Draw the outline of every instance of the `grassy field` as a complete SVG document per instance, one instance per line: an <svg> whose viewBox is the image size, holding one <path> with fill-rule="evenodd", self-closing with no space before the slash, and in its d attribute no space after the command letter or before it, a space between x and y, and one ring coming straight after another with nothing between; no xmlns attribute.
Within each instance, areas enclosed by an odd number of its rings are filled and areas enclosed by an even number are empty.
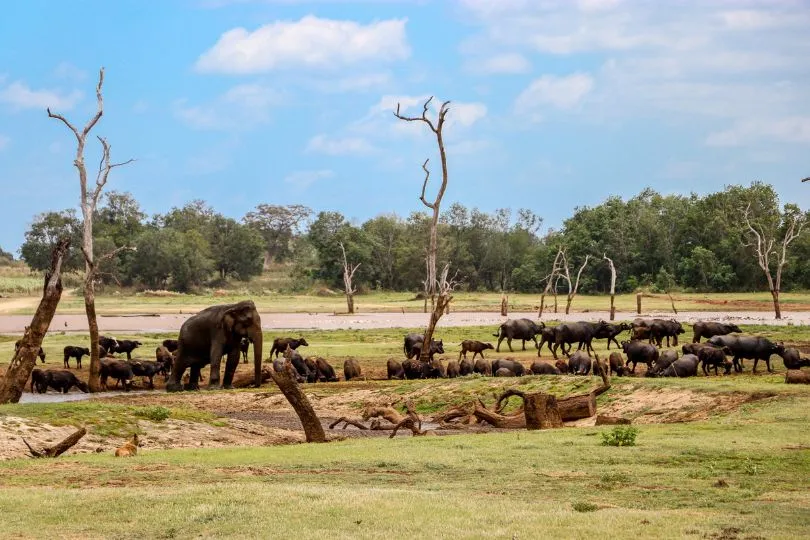
<svg viewBox="0 0 810 540"><path fill-rule="evenodd" d="M210 305L233 302L250 297L262 312L344 313L346 309L345 299L341 296L292 295L273 293L257 294L247 291L230 291L201 295L150 296L143 294L100 294L95 301L99 315L169 313L194 313ZM673 295L678 311L772 311L772 305L769 292L756 293L679 293ZM424 301L416 299L414 293L377 292L356 296L357 312L422 312ZM498 311L501 297L499 293L479 293L459 292L454 295L452 306L453 311ZM37 280L31 296L14 294L9 298L0 298L0 314L32 314L38 302L41 283ZM578 295L571 306L574 312L607 311L609 307L609 297ZM513 294L509 296L510 312L537 311L540 299L540 294ZM802 292L782 293L783 311L810 311L810 294ZM57 313L66 314L85 313L81 291L68 291L60 303ZM644 294L642 306L643 311L671 311L670 299L665 295ZM616 297L616 311L634 312L636 308L636 294L623 294ZM560 296L560 312L564 311L564 298ZM547 303L546 313L552 313Z"/></svg>
<svg viewBox="0 0 810 540"><path fill-rule="evenodd" d="M56 461L14 460L0 463L0 537L9 538L85 537L174 538L233 536L320 538L440 537L583 538L590 537L801 538L810 528L810 434L807 430L810 399L805 395L745 406L736 413L697 423L640 426L636 447L601 447L599 433L609 428L572 428L552 431L420 438L351 440L323 445L144 452L127 461L106 455L65 456Z"/></svg>

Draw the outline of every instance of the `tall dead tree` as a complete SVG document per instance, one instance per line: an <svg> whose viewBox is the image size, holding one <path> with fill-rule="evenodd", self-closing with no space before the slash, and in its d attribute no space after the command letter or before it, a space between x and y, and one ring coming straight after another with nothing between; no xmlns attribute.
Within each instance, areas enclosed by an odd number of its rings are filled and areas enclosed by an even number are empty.
<svg viewBox="0 0 810 540"><path fill-rule="evenodd" d="M578 291L578 288L582 272L588 263L590 255L587 255L583 263L577 272L575 281L572 281L570 273L570 266L564 249L561 249L561 266L562 272L558 275L568 283L568 289L565 313L569 314L571 304Z"/></svg>
<svg viewBox="0 0 810 540"><path fill-rule="evenodd" d="M553 287L555 292L555 314L556 312L556 291L557 279L560 269L560 259L561 261L562 248L560 247L555 257L550 274L546 277L546 286L541 296L540 309L539 307L538 318L542 318L545 303L545 299Z"/></svg>
<svg viewBox="0 0 810 540"><path fill-rule="evenodd" d="M81 248L85 261L84 296L91 341L91 358L89 372L89 386L92 393L100 390L99 380L100 361L98 353L99 332L95 308L95 281L100 262L113 256L127 247L122 247L95 260L93 248L93 217L100 197L112 169L132 162L132 159L118 163L112 163L110 153L110 145L104 137L97 137L103 148L94 187L88 189L88 181L84 155L87 137L103 115L103 97L102 90L104 79L104 67L99 70L98 82L96 87L97 109L95 113L80 131L62 115L53 113L48 107L47 112L49 117L61 121L75 136L77 143L74 165L78 171L80 188L80 201L83 220L83 239Z"/></svg>
<svg viewBox="0 0 810 540"><path fill-rule="evenodd" d="M393 115L400 120L410 122L422 122L432 131L436 138L440 158L442 173L442 180L433 202L426 200L426 191L430 177L430 172L428 168L429 158L421 165L425 175L419 199L428 208L432 211L428 250L426 256L426 291L431 299L432 311L424 337L424 343L429 345L422 347L420 360L428 362L429 347L436 324L444 313L452 298L451 294L453 286L452 280L448 279L449 265L444 266L441 276L437 274L436 265L438 245L437 234L441 203L447 187L448 179L447 161L443 137L443 130L449 109L450 101L446 101L440 106L435 123L427 114L433 98L432 96L425 101L421 115L412 117L402 115L399 102Z"/></svg>
<svg viewBox="0 0 810 540"><path fill-rule="evenodd" d="M343 271L344 287L347 303L348 314L355 314L353 295L358 291L352 284L353 277L357 269L360 267L361 263L353 264L348 263L345 249L343 243L338 242L342 252L343 262Z"/></svg>
<svg viewBox="0 0 810 540"><path fill-rule="evenodd" d="M753 248L756 256L758 264L763 271L772 297L776 319L782 319L780 298L782 271L787 262L787 251L790 244L801 234L806 223L805 215L797 212L791 213L786 212L781 219L784 231L780 241L777 237L779 231L775 228L769 228L763 223L752 221L751 214L751 205L749 204L743 214L745 224L748 230L748 241L745 245Z"/></svg>
<svg viewBox="0 0 810 540"><path fill-rule="evenodd" d="M606 254L603 254L603 259L607 261L611 272L610 300L610 314L609 316L612 322L615 318L615 293L616 275L616 271L614 263L612 259L608 258Z"/></svg>
<svg viewBox="0 0 810 540"><path fill-rule="evenodd" d="M34 367L43 339L47 332L62 294L61 267L70 245L70 239L62 239L57 244L52 253L51 266L45 277L43 295L32 320L21 340L20 345L10 363L4 377L0 382L0 403L17 403L21 397L26 383Z"/></svg>

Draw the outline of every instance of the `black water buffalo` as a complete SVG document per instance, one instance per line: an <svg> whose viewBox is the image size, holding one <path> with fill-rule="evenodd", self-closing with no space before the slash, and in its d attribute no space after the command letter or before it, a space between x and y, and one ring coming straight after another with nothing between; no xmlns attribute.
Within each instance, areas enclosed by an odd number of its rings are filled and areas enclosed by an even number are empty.
<svg viewBox="0 0 810 540"><path fill-rule="evenodd" d="M316 377L316 370L311 369L307 364L303 357L296 351L289 348L284 354L284 357L288 359L295 369L300 378L299 382L305 381L310 383L315 381Z"/></svg>
<svg viewBox="0 0 810 540"><path fill-rule="evenodd" d="M401 363L394 359L389 359L387 362L387 377L389 380L394 379L401 379L405 378L405 374Z"/></svg>
<svg viewBox="0 0 810 540"><path fill-rule="evenodd" d="M646 377L656 377L678 359L678 355L676 351L667 350L660 353L658 359L650 366L645 374Z"/></svg>
<svg viewBox="0 0 810 540"><path fill-rule="evenodd" d="M493 373L495 373L500 369L504 368L509 370L516 376L521 376L525 375L525 367L520 363L514 360L508 359L499 359L493 361L491 368Z"/></svg>
<svg viewBox="0 0 810 540"><path fill-rule="evenodd" d="M491 361L483 359L478 359L474 364L473 371L478 374L486 376L491 376L493 372L492 371Z"/></svg>
<svg viewBox="0 0 810 540"><path fill-rule="evenodd" d="M297 338L286 337L282 338L275 338L270 351L270 356L278 357L279 354L283 354L287 347L294 350L301 346L307 346L309 345L305 338Z"/></svg>
<svg viewBox="0 0 810 540"><path fill-rule="evenodd" d="M743 370L742 360L747 359L754 359L754 364L753 371L755 374L758 361L761 360L765 361L769 373L773 371L770 364L770 359L771 355L776 354L781 356L785 350L784 345L780 343L774 343L766 338L755 336L734 336L727 335L723 336L715 336L709 339L709 343L727 350L729 355L733 356L733 363L735 371L740 372Z"/></svg>
<svg viewBox="0 0 810 540"><path fill-rule="evenodd" d="M535 346L538 347L536 335L540 334L545 325L541 322L539 325L530 319L524 318L519 319L512 319L508 320L499 326L497 332L493 334L498 340L496 350L498 352L502 341L506 338L510 351L514 351L511 345L512 339L518 339L522 340L522 350L526 350L525 345L526 341L530 340L534 341Z"/></svg>
<svg viewBox="0 0 810 540"><path fill-rule="evenodd" d="M173 356L167 347L163 346L158 346L155 353L156 361L162 365L161 372L164 376L168 376L171 370L172 365L174 360Z"/></svg>
<svg viewBox="0 0 810 540"><path fill-rule="evenodd" d="M311 383L317 382L318 378L317 377L317 366L315 361L313 357L304 358L304 363L308 369L309 373L306 379L306 382Z"/></svg>
<svg viewBox="0 0 810 540"><path fill-rule="evenodd" d="M156 361L137 360L130 362L132 370L134 376L139 376L148 379L149 388L154 390L154 385L153 380L154 376L162 372L164 368L164 363Z"/></svg>
<svg viewBox="0 0 810 540"><path fill-rule="evenodd" d="M568 373L569 371L569 367L567 361L564 359L559 359L555 361L555 367L556 367L563 373Z"/></svg>
<svg viewBox="0 0 810 540"><path fill-rule="evenodd" d="M462 358L466 359L467 352L474 352L472 359L474 362L477 354L484 358L484 350L490 349L494 349L493 344L472 340L465 340L460 343L461 349L459 356L459 362Z"/></svg>
<svg viewBox="0 0 810 540"><path fill-rule="evenodd" d="M557 330L558 332L558 327L547 326L542 329L541 334L541 339L538 345L538 351L537 353L538 357L541 356L541 351L544 344L545 344L550 352L554 354L553 346L556 340Z"/></svg>
<svg viewBox="0 0 810 540"><path fill-rule="evenodd" d="M623 351L627 357L627 366L632 362L633 366L630 372L635 373L637 363L643 363L647 365L648 371L654 362L658 360L659 356L659 352L657 348L651 344L636 340L622 342L622 347Z"/></svg>
<svg viewBox="0 0 810 540"><path fill-rule="evenodd" d="M411 333L406 335L404 339L404 345L403 349L407 359L417 358L421 357L421 350L423 345L424 335ZM431 339L431 342L428 353L428 357L432 363L435 354L444 354L443 344L443 340L439 340Z"/></svg>
<svg viewBox="0 0 810 540"><path fill-rule="evenodd" d="M46 358L46 354L42 347L40 347L37 353L37 355L42 363L45 363ZM22 345L22 339L20 339L15 342L15 353L19 350Z"/></svg>
<svg viewBox="0 0 810 540"><path fill-rule="evenodd" d="M446 374L447 378L456 378L460 376L460 370L459 365L457 361L453 360L448 363L446 367Z"/></svg>
<svg viewBox="0 0 810 540"><path fill-rule="evenodd" d="M123 360L107 359L101 360L100 373L100 382L101 386L104 390L108 390L107 383L108 378L117 379L116 386L120 383L128 393L131 389L134 376L131 364Z"/></svg>
<svg viewBox="0 0 810 540"><path fill-rule="evenodd" d="M423 362L417 358L405 360L402 364L404 374L406 379L417 379L440 378L442 377L442 369L437 365L433 365L429 362Z"/></svg>
<svg viewBox="0 0 810 540"><path fill-rule="evenodd" d="M118 342L114 337L100 336L99 339L99 345L103 347L110 354L115 353L117 348Z"/></svg>
<svg viewBox="0 0 810 540"><path fill-rule="evenodd" d="M631 326L627 323L623 322L619 324L606 323L606 326L601 327L594 333L594 339L607 339L607 348L609 351L611 342L615 344L617 348L620 347L616 337L623 332L631 329Z"/></svg>
<svg viewBox="0 0 810 540"><path fill-rule="evenodd" d="M662 377L689 377L697 375L699 359L694 355L690 354L686 354L661 371L657 376Z"/></svg>
<svg viewBox="0 0 810 540"><path fill-rule="evenodd" d="M625 372L625 364L624 359L621 353L617 352L612 352L609 357L609 365L611 373L614 373L618 376L623 376Z"/></svg>
<svg viewBox="0 0 810 540"><path fill-rule="evenodd" d="M179 343L177 339L166 339L162 342L162 346L166 348L170 353L175 351L179 348Z"/></svg>
<svg viewBox="0 0 810 540"><path fill-rule="evenodd" d="M77 369L81 369L82 365L82 357L86 355L87 357L91 356L91 353L88 347L69 346L65 346L63 350L63 354L64 368L69 369L69 358L75 358L77 365Z"/></svg>
<svg viewBox="0 0 810 540"><path fill-rule="evenodd" d="M727 360L725 354L722 349L710 346L699 348L696 355L702 364L702 369L705 375L709 376L709 367L714 367L715 375L718 375L718 367L723 367L726 375L730 373L733 364Z"/></svg>
<svg viewBox="0 0 810 540"><path fill-rule="evenodd" d="M592 341L598 332L604 332L608 325L606 321L600 321L595 323L580 321L581 322L567 323L560 324L557 328L554 345L552 352L555 359L557 358L557 349L561 347L564 355L569 356L570 349L574 343L578 344L577 351L582 350L583 346L588 356L593 352ZM565 345L569 346L568 351L565 350Z"/></svg>
<svg viewBox="0 0 810 540"><path fill-rule="evenodd" d="M810 367L810 359L803 358L798 350L794 348L788 348L781 354L786 369L800 369L803 367Z"/></svg>
<svg viewBox="0 0 810 540"><path fill-rule="evenodd" d="M316 357L315 361L317 376L317 380L320 382L337 382L338 378L334 369L324 358Z"/></svg>
<svg viewBox="0 0 810 540"><path fill-rule="evenodd" d="M459 372L460 376L466 376L472 374L474 370L473 362L464 358L459 364Z"/></svg>
<svg viewBox="0 0 810 540"><path fill-rule="evenodd" d="M591 370L591 359L589 355L582 351L577 351L572 355L571 355L568 361L569 373L576 375L588 375Z"/></svg>
<svg viewBox="0 0 810 540"><path fill-rule="evenodd" d="M141 346L141 342L134 340L117 340L116 348L111 352L120 353L124 353L127 355L127 359L131 361L131 354L134 349ZM104 347L107 348L110 352L110 348Z"/></svg>
<svg viewBox="0 0 810 540"><path fill-rule="evenodd" d="M239 344L239 348L243 359L243 363L248 363L248 353L251 342L248 337L243 337Z"/></svg>
<svg viewBox="0 0 810 540"><path fill-rule="evenodd" d="M668 320L660 319L654 319L650 327L650 333L649 342L651 343L656 342L659 348L662 347L663 338L666 338L668 348L670 345L670 338L672 338L674 347L678 345L678 335L685 333L681 323L672 319Z"/></svg>
<svg viewBox="0 0 810 540"><path fill-rule="evenodd" d="M47 386L59 392L66 394L74 386L82 392L87 393L89 392L89 388L87 384L77 378L75 374L70 371L64 370L49 370L45 372L44 378L47 382Z"/></svg>
<svg viewBox="0 0 810 540"><path fill-rule="evenodd" d="M563 373L557 367L547 362L535 361L531 364L530 369L531 373L537 375L560 375Z"/></svg>
<svg viewBox="0 0 810 540"><path fill-rule="evenodd" d="M361 377L362 371L360 365L355 359L351 358L344 361L344 377L346 381Z"/></svg>
<svg viewBox="0 0 810 540"><path fill-rule="evenodd" d="M506 368L500 368L495 371L494 377L515 377L515 374L510 370Z"/></svg>
<svg viewBox="0 0 810 540"><path fill-rule="evenodd" d="M709 338L720 335L726 335L732 333L741 333L742 331L737 325L729 323L699 321L693 324L694 337L693 338L693 343L699 343L701 338Z"/></svg>
<svg viewBox="0 0 810 540"><path fill-rule="evenodd" d="M35 388L38 393L42 394L47 392L48 382L48 371L39 369L40 368L34 368L31 373L31 392L33 393Z"/></svg>

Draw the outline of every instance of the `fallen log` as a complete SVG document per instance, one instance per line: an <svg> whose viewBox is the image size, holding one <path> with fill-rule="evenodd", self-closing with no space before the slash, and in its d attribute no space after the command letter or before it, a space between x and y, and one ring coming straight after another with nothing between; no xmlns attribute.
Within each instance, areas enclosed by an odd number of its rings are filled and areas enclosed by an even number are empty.
<svg viewBox="0 0 810 540"><path fill-rule="evenodd" d="M346 429L349 424L359 429L364 430L368 430L369 428L357 421L352 420L345 417L341 417L331 424L330 423L329 429L333 429L342 422L344 422L344 425L342 429Z"/></svg>
<svg viewBox="0 0 810 540"><path fill-rule="evenodd" d="M557 406L561 417L563 421L572 421L591 417L596 414L596 398L595 391L591 393L573 396L557 400Z"/></svg>
<svg viewBox="0 0 810 540"><path fill-rule="evenodd" d="M626 425L631 424L631 420L626 418L604 415L597 415L596 421L595 425L599 426L602 425Z"/></svg>
<svg viewBox="0 0 810 540"><path fill-rule="evenodd" d="M415 411L411 402L409 400L406 404L406 416L398 423L397 423L389 437L390 438L394 438L399 429L402 428L410 429L413 436L419 436L424 435L427 433L421 430L421 420Z"/></svg>
<svg viewBox="0 0 810 540"><path fill-rule="evenodd" d="M507 429L521 429L526 428L526 419L525 414L521 414L512 416L502 415L486 408L479 399L475 404L473 414L478 420L488 423L496 428Z"/></svg>
<svg viewBox="0 0 810 540"><path fill-rule="evenodd" d="M63 453L79 442L79 441L86 433L86 428L81 428L54 446L44 448L41 450L35 450L23 437L23 441L29 449L31 457L38 458L55 458Z"/></svg>
<svg viewBox="0 0 810 540"><path fill-rule="evenodd" d="M243 373L236 373L232 384L234 388L246 388L254 386L255 382L254 373L241 372ZM268 381L272 378L271 373L271 368L265 366L262 369L261 374L262 384Z"/></svg>
<svg viewBox="0 0 810 540"><path fill-rule="evenodd" d="M785 378L785 384L810 384L810 372L806 371L798 370L787 370Z"/></svg>

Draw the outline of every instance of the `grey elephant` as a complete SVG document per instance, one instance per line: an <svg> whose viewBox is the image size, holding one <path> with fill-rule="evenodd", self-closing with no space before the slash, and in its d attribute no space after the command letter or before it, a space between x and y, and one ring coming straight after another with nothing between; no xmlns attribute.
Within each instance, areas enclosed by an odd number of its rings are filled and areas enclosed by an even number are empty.
<svg viewBox="0 0 810 540"><path fill-rule="evenodd" d="M240 343L245 336L253 343L254 369L254 384L257 388L261 385L262 351L262 337L260 316L253 302L248 300L234 304L218 305L207 308L185 321L180 330L177 355L166 387L167 391L192 390L199 390L200 370L206 365L210 364L209 389L218 387L220 382L220 365L223 355L227 355L226 365L222 388L232 388L233 379L240 357ZM181 382L186 369L190 369L189 382L183 387Z"/></svg>

